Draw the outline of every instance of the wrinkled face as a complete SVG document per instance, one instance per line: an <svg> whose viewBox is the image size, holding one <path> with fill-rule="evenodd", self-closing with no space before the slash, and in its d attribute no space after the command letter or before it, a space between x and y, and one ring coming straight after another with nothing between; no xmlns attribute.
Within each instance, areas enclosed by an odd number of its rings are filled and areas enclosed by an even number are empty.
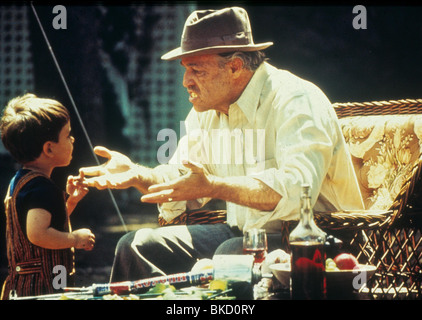
<svg viewBox="0 0 422 320"><path fill-rule="evenodd" d="M186 57L180 61L185 70L183 81L183 85L187 90L189 94L189 100L193 105L194 109L199 112L205 111L213 109L226 113L231 102L232 73L228 64L221 65L221 58L217 55L202 55L200 56Z"/></svg>
<svg viewBox="0 0 422 320"><path fill-rule="evenodd" d="M56 166L65 166L69 165L72 158L73 144L75 140L73 136L71 136L71 130L70 121L61 129L58 142L51 142L51 147L55 158Z"/></svg>

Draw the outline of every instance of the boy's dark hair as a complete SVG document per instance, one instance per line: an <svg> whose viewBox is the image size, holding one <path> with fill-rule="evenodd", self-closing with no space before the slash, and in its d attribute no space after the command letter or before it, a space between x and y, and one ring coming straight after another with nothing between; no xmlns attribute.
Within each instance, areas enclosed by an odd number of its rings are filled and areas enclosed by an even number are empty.
<svg viewBox="0 0 422 320"><path fill-rule="evenodd" d="M50 99L40 98L33 94L27 94L10 100L3 112L0 124L1 139L5 147L11 154L17 162L24 164L37 159L41 153L44 143L48 141L58 142L59 134L62 129L70 119L69 112L60 102Z"/></svg>

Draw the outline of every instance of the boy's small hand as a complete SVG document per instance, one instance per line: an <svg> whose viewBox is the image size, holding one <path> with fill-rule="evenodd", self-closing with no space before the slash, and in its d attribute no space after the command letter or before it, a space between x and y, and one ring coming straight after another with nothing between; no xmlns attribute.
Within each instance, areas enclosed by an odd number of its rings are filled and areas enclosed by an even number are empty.
<svg viewBox="0 0 422 320"><path fill-rule="evenodd" d="M74 176L70 175L68 178L67 182L66 191L69 195L69 197L68 201L70 201L76 204L77 203L83 198L85 197L85 196L89 191L88 187L85 185L84 180L84 174L82 173L78 176Z"/></svg>
<svg viewBox="0 0 422 320"><path fill-rule="evenodd" d="M74 247L77 249L83 249L87 251L89 251L93 249L95 242L95 236L91 231L91 230L86 228L82 228L74 231L72 233L75 238L75 243Z"/></svg>

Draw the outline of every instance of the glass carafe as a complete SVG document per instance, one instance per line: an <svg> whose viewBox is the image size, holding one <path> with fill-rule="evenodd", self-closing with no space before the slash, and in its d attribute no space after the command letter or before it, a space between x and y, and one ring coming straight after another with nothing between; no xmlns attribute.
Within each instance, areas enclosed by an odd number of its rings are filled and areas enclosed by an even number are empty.
<svg viewBox="0 0 422 320"><path fill-rule="evenodd" d="M311 189L309 185L302 185L301 198L300 221L294 230L290 233L289 238L291 253L291 268L292 290L292 299L311 300L325 298L325 259L324 246L326 238L326 234L315 224L313 213L311 198Z"/></svg>

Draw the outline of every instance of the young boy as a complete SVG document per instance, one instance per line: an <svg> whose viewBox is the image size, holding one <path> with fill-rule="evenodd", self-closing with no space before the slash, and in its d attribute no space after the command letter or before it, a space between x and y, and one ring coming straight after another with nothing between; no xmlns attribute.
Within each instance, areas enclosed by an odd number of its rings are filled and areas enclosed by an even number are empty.
<svg viewBox="0 0 422 320"><path fill-rule="evenodd" d="M74 248L92 250L96 238L89 229L71 230L69 217L76 205L89 191L80 183L83 177L68 177L66 189L68 196L66 201L64 192L54 184L50 177L54 168L69 165L72 155L74 139L71 135L70 117L67 109L55 100L39 98L31 93L26 95L12 99L5 108L0 124L1 138L5 147L22 167L11 180L6 198L5 197L7 253L9 264L9 274L3 286L1 299L8 299L11 291L18 296L33 296L57 292L59 286L54 284L54 279L63 268L52 270L57 266L64 266L68 277L74 273Z"/></svg>

